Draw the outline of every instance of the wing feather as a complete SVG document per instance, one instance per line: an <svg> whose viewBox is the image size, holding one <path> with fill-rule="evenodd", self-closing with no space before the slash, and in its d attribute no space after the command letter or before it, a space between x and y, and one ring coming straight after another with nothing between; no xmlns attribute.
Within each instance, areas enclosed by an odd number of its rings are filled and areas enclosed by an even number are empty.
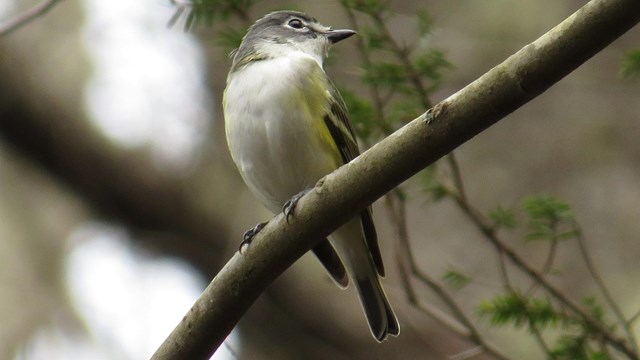
<svg viewBox="0 0 640 360"><path fill-rule="evenodd" d="M329 82L330 88L329 92L330 96L330 111L324 116L324 121L339 151L344 164L348 163L360 154L353 128L349 120L345 103L341 96L333 84ZM377 233L372 218L372 213L371 206L361 212L361 221L367 245L379 275L384 277L385 273L382 258L377 239Z"/></svg>

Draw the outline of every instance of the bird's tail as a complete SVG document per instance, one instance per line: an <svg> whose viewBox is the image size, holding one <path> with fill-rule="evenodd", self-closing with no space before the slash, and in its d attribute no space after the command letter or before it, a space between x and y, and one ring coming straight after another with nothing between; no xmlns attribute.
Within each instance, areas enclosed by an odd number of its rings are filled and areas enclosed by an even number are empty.
<svg viewBox="0 0 640 360"><path fill-rule="evenodd" d="M353 279L372 334L379 342L385 340L389 335L398 336L400 329L398 321L387 299L384 291L375 272L373 275L363 279Z"/></svg>
<svg viewBox="0 0 640 360"><path fill-rule="evenodd" d="M359 218L354 218L331 235L330 238L356 288L372 334L377 341L384 341L389 335L398 336L400 329L398 321L390 305L380 282L379 272L364 236L361 223Z"/></svg>

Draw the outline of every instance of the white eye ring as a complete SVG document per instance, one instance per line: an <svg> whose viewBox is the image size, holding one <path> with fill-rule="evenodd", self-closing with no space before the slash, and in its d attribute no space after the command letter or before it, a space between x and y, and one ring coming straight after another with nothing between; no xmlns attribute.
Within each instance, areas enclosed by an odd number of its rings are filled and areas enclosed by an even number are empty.
<svg viewBox="0 0 640 360"><path fill-rule="evenodd" d="M306 27L305 25L300 19L294 18L287 23L287 26L291 27L291 28L299 30L304 28Z"/></svg>

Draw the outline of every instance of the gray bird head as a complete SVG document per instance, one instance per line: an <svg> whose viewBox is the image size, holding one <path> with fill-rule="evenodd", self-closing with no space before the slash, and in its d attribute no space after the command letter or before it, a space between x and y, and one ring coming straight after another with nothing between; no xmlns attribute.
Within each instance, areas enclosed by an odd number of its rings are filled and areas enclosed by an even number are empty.
<svg viewBox="0 0 640 360"><path fill-rule="evenodd" d="M266 15L250 27L239 48L233 54L233 70L253 61L285 56L293 51L301 51L313 57L321 64L326 56L331 45L355 34L353 30L345 29L333 30L321 24L315 19L304 13L295 11L276 11Z"/></svg>

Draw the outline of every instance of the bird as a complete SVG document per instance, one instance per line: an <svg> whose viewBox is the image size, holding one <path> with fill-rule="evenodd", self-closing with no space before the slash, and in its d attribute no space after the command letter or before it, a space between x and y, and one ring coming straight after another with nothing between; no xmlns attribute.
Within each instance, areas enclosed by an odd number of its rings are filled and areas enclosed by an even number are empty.
<svg viewBox="0 0 640 360"><path fill-rule="evenodd" d="M268 13L250 26L239 47L231 53L232 62L223 97L223 106L226 139L231 156L248 188L275 215L286 205L287 218L300 196L313 187L322 178L360 155L353 127L349 120L345 102L335 86L323 69L323 63L332 45L354 35L355 31L348 29L332 29L319 23L316 19L302 12L284 10ZM347 288L351 281L355 286L372 335L379 342L399 334L400 326L380 282L385 273L371 211L369 207L343 225L312 249L331 277L340 288ZM245 239L249 239L263 227L264 223L245 233Z"/></svg>

